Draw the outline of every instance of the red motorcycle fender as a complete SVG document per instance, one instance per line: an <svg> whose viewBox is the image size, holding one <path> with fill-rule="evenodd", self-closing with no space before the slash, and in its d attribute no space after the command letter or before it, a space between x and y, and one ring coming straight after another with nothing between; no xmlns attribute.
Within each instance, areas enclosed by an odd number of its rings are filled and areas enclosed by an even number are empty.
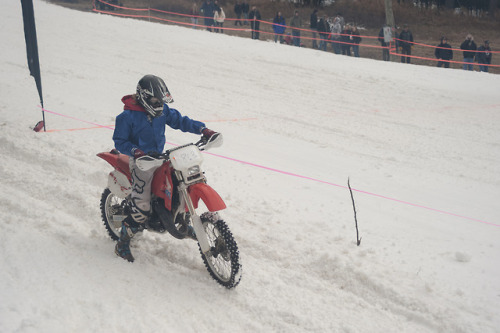
<svg viewBox="0 0 500 333"><path fill-rule="evenodd" d="M127 155L112 151L113 152L103 152L96 155L106 161L116 169L126 175L129 180L131 180L131 177L129 167L129 158Z"/></svg>
<svg viewBox="0 0 500 333"><path fill-rule="evenodd" d="M193 204L195 208L198 208L198 203L200 198L201 198L209 210L209 211L213 212L225 209L226 206L222 198L218 194L215 190L208 185L204 183L196 183L198 184L191 185L188 190Z"/></svg>

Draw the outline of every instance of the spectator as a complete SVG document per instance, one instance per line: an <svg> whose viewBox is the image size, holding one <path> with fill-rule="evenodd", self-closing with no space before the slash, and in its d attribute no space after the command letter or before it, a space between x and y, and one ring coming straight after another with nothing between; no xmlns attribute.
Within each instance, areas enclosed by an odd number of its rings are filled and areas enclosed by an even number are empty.
<svg viewBox="0 0 500 333"><path fill-rule="evenodd" d="M347 24L342 31L341 38L342 43L341 45L342 55L346 55L351 56L351 48L352 38L351 34L352 32L350 27L351 26Z"/></svg>
<svg viewBox="0 0 500 333"><path fill-rule="evenodd" d="M234 11L236 15L237 20L236 18L234 25L236 26L239 24L241 27L242 25L242 23L240 19L242 14L242 3L241 5L239 0L237 0L235 5L234 7Z"/></svg>
<svg viewBox="0 0 500 333"><path fill-rule="evenodd" d="M225 14L222 8L220 7L218 7L215 12L214 17L215 26L215 30L216 34L220 29L220 33L223 33L223 29L222 29L225 18Z"/></svg>
<svg viewBox="0 0 500 333"><path fill-rule="evenodd" d="M310 17L310 28L312 31L312 35L313 39L312 44L312 48L317 49L318 49L317 38L316 40L317 35L316 33L318 26L318 18L317 14L318 10L316 9L314 9L314 10Z"/></svg>
<svg viewBox="0 0 500 333"><path fill-rule="evenodd" d="M259 33L261 16L256 6L252 6L252 10L248 15L249 20L250 20L252 35L252 39L259 39Z"/></svg>
<svg viewBox="0 0 500 333"><path fill-rule="evenodd" d="M392 31L392 35L394 36L394 41L395 53L399 53L400 44L398 40L400 36L400 32L399 31L400 27L396 26L397 27L393 27L391 31Z"/></svg>
<svg viewBox="0 0 500 333"><path fill-rule="evenodd" d="M213 9L215 14L215 10L216 12L220 7L218 3L218 0L213 0Z"/></svg>
<svg viewBox="0 0 500 333"><path fill-rule="evenodd" d="M292 28L293 44L300 47L300 29L302 25L302 22L298 11L296 10L293 17L292 17L290 21L290 25Z"/></svg>
<svg viewBox="0 0 500 333"><path fill-rule="evenodd" d="M466 37L465 41L461 44L460 49L464 50L463 53L463 69L472 71L473 69L473 65L474 57L476 53L477 46L473 40L473 36L469 33Z"/></svg>
<svg viewBox="0 0 500 333"><path fill-rule="evenodd" d="M247 25L248 25L249 11L249 6L248 2L244 0L242 4L242 11L244 19L244 24Z"/></svg>
<svg viewBox="0 0 500 333"><path fill-rule="evenodd" d="M204 18L204 25L206 26L206 30L210 31L211 32L212 31L212 27L214 23L213 19L214 15L214 5L211 0L206 0L201 7L201 12Z"/></svg>
<svg viewBox="0 0 500 333"><path fill-rule="evenodd" d="M484 45L482 45L477 49L476 58L477 62L478 60L480 71L483 72L488 72L489 70L489 66L487 65L491 64L492 56L491 49L489 45L489 41L487 39L485 42L484 40Z"/></svg>
<svg viewBox="0 0 500 333"><path fill-rule="evenodd" d="M337 13L336 18L337 19L339 23L341 28L340 29L341 32L343 30L345 25L345 21L341 13L339 13L341 12Z"/></svg>
<svg viewBox="0 0 500 333"><path fill-rule="evenodd" d="M399 37L399 41L401 48L401 62L410 64L411 48L413 45L413 40L414 42L413 36L407 25L404 25L403 31L401 32Z"/></svg>
<svg viewBox="0 0 500 333"><path fill-rule="evenodd" d="M352 46L353 52L355 57L359 57L359 45L362 39L360 36L360 34L358 28L355 26L353 26L352 31L352 41L353 45Z"/></svg>
<svg viewBox="0 0 500 333"><path fill-rule="evenodd" d="M326 48L328 36L330 32L330 28L329 24L327 20L327 16L325 14L320 20L318 23L317 31L318 31L320 39L319 44L319 49L325 51L326 51Z"/></svg>
<svg viewBox="0 0 500 333"><path fill-rule="evenodd" d="M438 60L437 65L437 67L441 67L444 65L445 68L449 68L450 64L449 60L453 59L453 52L450 45L447 42L447 38L443 36L440 43L435 50L435 55Z"/></svg>
<svg viewBox="0 0 500 333"><path fill-rule="evenodd" d="M198 24L198 18L199 14L198 9L196 2L194 2L190 11L191 19L192 24L194 29L196 29L196 27Z"/></svg>
<svg viewBox="0 0 500 333"><path fill-rule="evenodd" d="M333 50L335 54L341 54L341 47L339 42L341 37L340 35L342 31L342 29L341 20L337 17L335 17L332 24L330 24L331 32L331 37Z"/></svg>
<svg viewBox="0 0 500 333"><path fill-rule="evenodd" d="M286 22L284 17L283 17L281 12L278 12L273 20L273 28L275 40L276 44L279 36L280 42L282 45L284 42L284 33L286 29Z"/></svg>
<svg viewBox="0 0 500 333"><path fill-rule="evenodd" d="M383 60L386 61L390 61L390 53L389 51L390 43L392 39L392 35L391 35L387 25L385 25L385 26L381 28L380 33L379 31L378 39L381 44L382 49L383 53Z"/></svg>

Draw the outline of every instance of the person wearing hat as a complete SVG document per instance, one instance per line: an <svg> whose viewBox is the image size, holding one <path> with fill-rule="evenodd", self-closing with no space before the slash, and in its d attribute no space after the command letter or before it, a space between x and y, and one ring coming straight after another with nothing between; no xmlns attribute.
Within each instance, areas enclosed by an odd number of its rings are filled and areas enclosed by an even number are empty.
<svg viewBox="0 0 500 333"><path fill-rule="evenodd" d="M328 36L330 31L330 26L328 22L328 18L326 14L319 20L317 30L319 34L320 39L318 48L321 50L326 51L327 45Z"/></svg>
<svg viewBox="0 0 500 333"><path fill-rule="evenodd" d="M437 67L441 67L444 65L445 68L449 68L450 64L449 60L453 59L453 52L451 48L450 44L447 43L447 38L443 36L442 38L441 36L441 43L436 47L435 51L435 55L438 60Z"/></svg>
<svg viewBox="0 0 500 333"><path fill-rule="evenodd" d="M251 7L253 8L252 9L248 15L248 19L250 20L251 28L251 33L252 39L259 39L260 31L260 26L261 16L260 12L255 5Z"/></svg>
<svg viewBox="0 0 500 333"><path fill-rule="evenodd" d="M477 62L478 60L480 71L483 72L488 72L489 66L487 65L491 64L492 55L490 46L488 40L485 40L483 45L482 45L477 49L476 58Z"/></svg>
<svg viewBox="0 0 500 333"><path fill-rule="evenodd" d="M316 35L317 37L318 19L318 15L317 17L318 10L316 9L315 8L313 12L310 16L310 29L312 32L312 48L314 49L318 49L318 45Z"/></svg>
<svg viewBox="0 0 500 333"><path fill-rule="evenodd" d="M471 34L467 34L465 41L461 44L460 49L464 50L463 51L463 69L472 71L473 69L473 64L475 53L476 55L477 46L475 43Z"/></svg>
<svg viewBox="0 0 500 333"><path fill-rule="evenodd" d="M413 36L407 25L405 24L402 32L400 33L399 38L399 43L401 47L401 62L404 63L410 63L411 51L411 47L413 46L413 42L414 42Z"/></svg>
<svg viewBox="0 0 500 333"><path fill-rule="evenodd" d="M292 28L293 44L296 46L300 47L301 45L300 39L301 33L300 28L301 30L302 24L302 20L297 10L295 10L294 15L290 20L290 25Z"/></svg>

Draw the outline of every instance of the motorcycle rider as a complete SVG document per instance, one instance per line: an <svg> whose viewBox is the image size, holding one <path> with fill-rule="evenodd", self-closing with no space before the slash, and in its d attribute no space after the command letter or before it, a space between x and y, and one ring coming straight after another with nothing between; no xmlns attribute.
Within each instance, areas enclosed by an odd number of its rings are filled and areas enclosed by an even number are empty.
<svg viewBox="0 0 500 333"><path fill-rule="evenodd" d="M123 220L119 239L115 248L115 254L131 262L135 261L130 250L130 241L135 234L144 229L144 224L149 218L151 206L151 184L155 169L144 171L137 168L135 159L148 154L153 156L163 151L165 143L165 125L178 130L195 134L202 134L206 139L217 133L205 127L204 123L181 115L179 111L169 107L166 103L172 103L173 99L164 81L159 77L152 75L145 75L137 84L136 94L123 96L122 101L124 105L124 111L116 117L115 128L113 136L115 147L119 152L130 156L129 165L132 177L132 190L130 203L131 213Z"/></svg>

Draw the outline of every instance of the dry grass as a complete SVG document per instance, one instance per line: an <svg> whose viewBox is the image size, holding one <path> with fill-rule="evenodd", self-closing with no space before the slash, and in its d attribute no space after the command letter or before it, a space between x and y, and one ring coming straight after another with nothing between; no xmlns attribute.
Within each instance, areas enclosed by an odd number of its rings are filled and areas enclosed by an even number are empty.
<svg viewBox="0 0 500 333"><path fill-rule="evenodd" d="M408 24L417 43L434 46L438 45L441 36L446 35L452 47L458 49L465 36L469 33L473 34L479 47L485 39L489 40L493 51L500 49L500 20L486 17L480 18L454 14L452 10L422 9L413 6L409 0L400 4L393 0L394 15L397 25ZM319 15L333 16L338 12L342 13L347 23L352 23L360 27L361 35L376 37L385 20L384 0L337 0L335 4L328 7L320 8ZM300 12L305 30L309 25L309 16L314 8L297 6L287 1L253 0L249 4L256 5L262 16L262 20L271 22L277 11L281 11L288 22L296 8ZM124 7L141 8L153 8L169 12L188 13L194 1L178 0L120 0ZM376 59L381 59L381 50L370 46L380 46L377 40L364 37L360 47L361 57ZM48 0L70 8L86 11L92 10L92 0ZM235 1L225 0L219 0L219 4L223 7L228 19L224 25L225 28L234 28L234 24L230 19L235 17L233 10ZM417 45L412 49L412 55L424 58L434 59L434 48ZM158 12L153 12L154 16L159 18L190 23L189 18L173 15L168 15ZM273 39L271 25L261 23L261 39ZM411 63L421 65L436 66L436 61L414 58ZM250 31L235 31L227 29L224 33L250 38ZM311 47L310 33L304 32L302 41L305 47ZM462 52L457 49L454 53L454 61L462 61ZM493 55L492 65L500 65L500 53ZM490 67L490 73L500 74L500 67ZM451 63L451 68L461 68L461 64ZM134 13L123 10L118 10L121 14ZM391 61L399 61L399 57L393 56ZM202 1L198 0L197 5L201 7ZM328 52L332 51L330 46Z"/></svg>

